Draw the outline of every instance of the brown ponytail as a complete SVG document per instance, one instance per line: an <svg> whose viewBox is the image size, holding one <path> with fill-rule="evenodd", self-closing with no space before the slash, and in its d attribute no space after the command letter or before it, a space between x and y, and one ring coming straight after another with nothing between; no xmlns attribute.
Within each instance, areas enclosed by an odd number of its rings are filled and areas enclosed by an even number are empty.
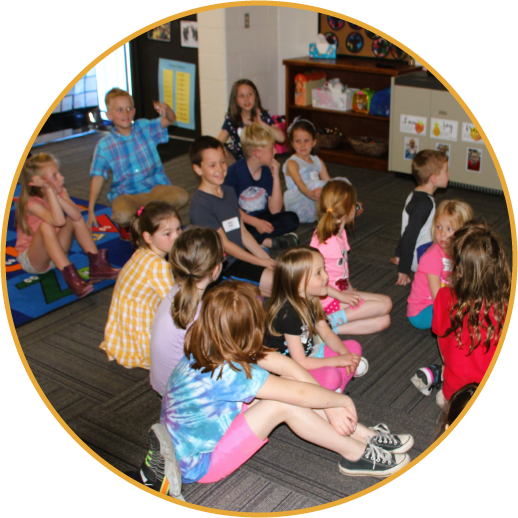
<svg viewBox="0 0 518 518"><path fill-rule="evenodd" d="M317 228L317 234L320 244L324 243L332 236L337 234L341 221L344 216L348 217L356 205L356 192L354 188L348 181L336 179L326 183L321 192L320 199L320 212L324 214L319 221ZM354 215L351 221L354 221ZM350 221L345 222L350 224Z"/></svg>
<svg viewBox="0 0 518 518"><path fill-rule="evenodd" d="M181 286L173 299L171 310L171 314L177 327L185 330L194 319L199 302L202 294L196 284L211 274L217 266L223 262L223 246L219 234L211 228L191 227L182 233L174 242L169 259L175 282Z"/></svg>

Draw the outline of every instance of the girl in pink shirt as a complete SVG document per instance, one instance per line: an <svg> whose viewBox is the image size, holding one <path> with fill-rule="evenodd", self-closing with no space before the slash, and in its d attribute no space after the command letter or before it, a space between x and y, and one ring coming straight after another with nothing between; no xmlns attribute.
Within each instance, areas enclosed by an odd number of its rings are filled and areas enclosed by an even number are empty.
<svg viewBox="0 0 518 518"><path fill-rule="evenodd" d="M411 324L418 329L430 329L432 325L433 309L434 301L440 288L449 285L448 278L451 272L450 241L454 233L466 223L473 218L473 211L467 203L457 200L445 200L437 207L432 226L432 237L433 243L420 259L413 281L410 295L408 299L407 315Z"/></svg>
<svg viewBox="0 0 518 518"><path fill-rule="evenodd" d="M335 179L326 184L322 189L320 197L320 210L323 214L311 241L310 246L319 250L324 258L325 268L329 278L329 283L326 297L321 298L324 311L329 317L334 331L338 334L368 334L380 331L387 328L390 324L390 318L389 313L392 307L392 300L387 295L360 292L353 288L349 280L348 257L349 246L345 227L353 223L356 215L356 193L354 188L347 180Z"/></svg>
<svg viewBox="0 0 518 518"><path fill-rule="evenodd" d="M27 159L21 174L21 191L16 208L17 241L15 247L18 252L17 260L26 272L38 275L56 267L60 270L69 289L78 297L82 297L94 290L93 286L79 275L75 266L68 258L68 252L75 237L90 260L90 282L97 282L107 279L115 279L120 271L107 263L107 250L98 250L79 208L70 198L64 186L64 179L59 170L59 166L55 158L43 152Z"/></svg>

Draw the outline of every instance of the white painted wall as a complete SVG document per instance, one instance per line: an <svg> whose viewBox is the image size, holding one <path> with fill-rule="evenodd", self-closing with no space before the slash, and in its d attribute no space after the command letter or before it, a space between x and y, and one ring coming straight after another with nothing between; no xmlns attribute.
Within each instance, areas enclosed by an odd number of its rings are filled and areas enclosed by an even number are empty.
<svg viewBox="0 0 518 518"><path fill-rule="evenodd" d="M285 114L285 68L282 62L285 59L309 56L309 43L315 43L318 32L318 13L301 9L286 7L278 7L278 22L277 24L278 36L277 75L278 73L277 92L278 99L277 106L278 114Z"/></svg>
<svg viewBox="0 0 518 518"><path fill-rule="evenodd" d="M225 9L200 12L197 16L198 24L199 46L198 51L200 82L201 121L203 134L217 136L221 127L228 105L227 82L226 28Z"/></svg>
<svg viewBox="0 0 518 518"><path fill-rule="evenodd" d="M218 135L228 107L228 99L232 85L237 79L248 78L255 83L260 93L263 106L272 114L285 114L285 71L281 60L308 55L309 43L316 40L318 25L318 13L294 8L266 6L238 6L198 13L199 37L199 65L202 130L203 134ZM250 15L250 28L244 28L245 12Z"/></svg>

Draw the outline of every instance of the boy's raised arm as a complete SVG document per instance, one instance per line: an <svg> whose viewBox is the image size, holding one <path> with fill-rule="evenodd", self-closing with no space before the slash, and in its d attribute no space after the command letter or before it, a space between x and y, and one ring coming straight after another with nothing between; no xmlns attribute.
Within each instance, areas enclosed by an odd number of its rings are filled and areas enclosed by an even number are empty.
<svg viewBox="0 0 518 518"><path fill-rule="evenodd" d="M176 121L176 117L173 111L170 106L165 103L155 101L153 104L156 111L161 117L161 124L162 128L166 128L168 126L172 124Z"/></svg>

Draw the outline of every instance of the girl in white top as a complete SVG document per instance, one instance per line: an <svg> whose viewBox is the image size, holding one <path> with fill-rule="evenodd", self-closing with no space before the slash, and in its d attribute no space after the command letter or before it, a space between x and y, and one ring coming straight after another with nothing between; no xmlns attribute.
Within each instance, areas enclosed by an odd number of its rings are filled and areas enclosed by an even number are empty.
<svg viewBox="0 0 518 518"><path fill-rule="evenodd" d="M319 201L321 189L330 178L325 165L317 156L311 154L317 143L317 136L315 127L310 121L296 118L288 129L288 137L295 152L286 162L283 166L283 172L285 176L287 190L284 194L284 200L285 210L296 212L301 223L310 223L317 220L317 209L316 205Z"/></svg>
<svg viewBox="0 0 518 518"><path fill-rule="evenodd" d="M217 232L211 228L191 227L180 235L174 243L168 260L176 283L161 302L156 313L151 330L150 349L150 381L153 388L162 397L170 375L184 354L184 341L187 330L198 317L201 304L201 299L207 286L218 279L221 272L224 255L222 242Z"/></svg>

